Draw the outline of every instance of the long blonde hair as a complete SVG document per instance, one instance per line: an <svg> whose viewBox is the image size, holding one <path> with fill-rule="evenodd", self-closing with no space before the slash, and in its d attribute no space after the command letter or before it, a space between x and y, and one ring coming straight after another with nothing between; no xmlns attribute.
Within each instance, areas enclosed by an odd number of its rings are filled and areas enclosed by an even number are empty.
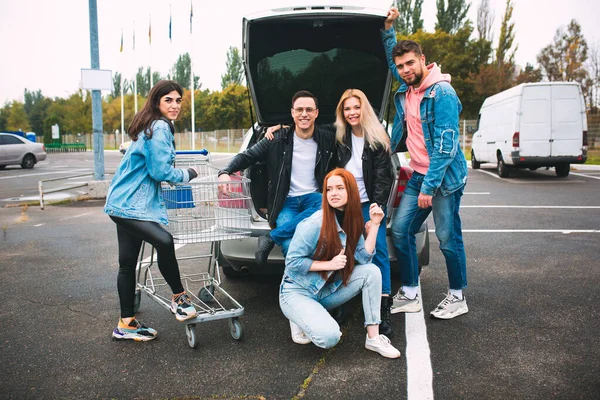
<svg viewBox="0 0 600 400"><path fill-rule="evenodd" d="M344 102L353 96L359 100L361 107L360 125L362 129L365 140L371 147L381 146L390 152L390 139L383 126L378 119L365 94L360 89L348 89L342 95L336 109L336 137L339 143L343 143L344 136L346 135L348 125L344 116Z"/></svg>

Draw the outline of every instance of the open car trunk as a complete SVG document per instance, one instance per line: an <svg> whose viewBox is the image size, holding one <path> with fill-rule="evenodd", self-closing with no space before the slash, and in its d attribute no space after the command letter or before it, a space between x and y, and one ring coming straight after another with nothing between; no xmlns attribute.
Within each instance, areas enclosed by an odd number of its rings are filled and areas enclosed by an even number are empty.
<svg viewBox="0 0 600 400"><path fill-rule="evenodd" d="M386 15L386 11L357 7L328 6L312 7L281 8L250 16L243 19L243 55L246 74L259 125L273 125L279 123L291 123L291 99L294 93L300 90L308 90L318 98L320 112L316 124L332 123L335 119L335 109L343 92L350 88L357 88L364 92L381 120L387 102L391 78L381 40L380 32Z"/></svg>

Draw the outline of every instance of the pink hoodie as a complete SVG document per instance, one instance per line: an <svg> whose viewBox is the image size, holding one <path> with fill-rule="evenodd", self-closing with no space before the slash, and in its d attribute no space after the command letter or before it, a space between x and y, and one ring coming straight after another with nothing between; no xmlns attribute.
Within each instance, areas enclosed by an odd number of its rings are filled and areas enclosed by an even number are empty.
<svg viewBox="0 0 600 400"><path fill-rule="evenodd" d="M448 74L443 74L435 62L426 66L429 73L417 90L410 85L406 93L405 110L405 117L407 125L408 134L406 142L410 156L410 166L416 171L424 175L427 173L430 162L427 150L425 145L420 113L420 104L423 98L425 91L435 83L443 81L450 82L452 77Z"/></svg>

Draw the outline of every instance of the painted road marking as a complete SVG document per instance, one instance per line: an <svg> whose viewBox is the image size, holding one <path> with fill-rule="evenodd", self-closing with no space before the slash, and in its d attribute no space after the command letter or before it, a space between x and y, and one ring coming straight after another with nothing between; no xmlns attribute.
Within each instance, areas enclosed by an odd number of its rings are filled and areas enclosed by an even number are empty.
<svg viewBox="0 0 600 400"><path fill-rule="evenodd" d="M600 206L530 206L508 205L461 205L460 209L461 208L521 208L544 209L600 209Z"/></svg>
<svg viewBox="0 0 600 400"><path fill-rule="evenodd" d="M77 218L88 215L95 213L93 212L88 212L86 213L80 214L72 216L59 219L59 221L63 221L71 219Z"/></svg>
<svg viewBox="0 0 600 400"><path fill-rule="evenodd" d="M405 354L407 366L407 398L410 400L428 400L433 399L432 369L429 344L428 344L425 320L423 310L417 313L405 313L405 317L406 325L405 329L406 341L406 349ZM422 300L421 288L419 284L419 290L418 295Z"/></svg>
<svg viewBox="0 0 600 400"><path fill-rule="evenodd" d="M573 175L580 176L588 178L600 180L600 177L598 176L593 176L588 174L576 173L572 172L569 174Z"/></svg>
<svg viewBox="0 0 600 400"><path fill-rule="evenodd" d="M91 171L88 169L76 169L72 170L65 171L45 172L41 173L25 174L15 175L0 177L0 180L11 179L21 178L25 177L29 177L47 175L54 174L67 173L84 172ZM92 174L92 172L89 173Z"/></svg>
<svg viewBox="0 0 600 400"><path fill-rule="evenodd" d="M561 233L565 234L578 233L600 233L600 230L588 229L463 229L462 232L465 233ZM435 233L435 230L430 229L429 232L431 233Z"/></svg>

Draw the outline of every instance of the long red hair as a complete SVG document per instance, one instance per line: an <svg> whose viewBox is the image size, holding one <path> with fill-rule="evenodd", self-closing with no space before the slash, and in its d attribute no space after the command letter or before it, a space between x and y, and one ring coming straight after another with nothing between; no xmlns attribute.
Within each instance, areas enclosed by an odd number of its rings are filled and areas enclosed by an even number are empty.
<svg viewBox="0 0 600 400"><path fill-rule="evenodd" d="M342 248L342 244L337 229L335 209L329 205L327 198L327 190L326 190L328 179L333 176L338 176L343 180L347 195L347 203L344 209L345 214L341 228L347 235L345 253L347 260L345 268L340 271L344 285L347 285L348 280L353 271L354 265L354 255L358 241L363 232L364 225L359 192L355 178L351 173L341 168L337 168L328 173L324 180L322 201L323 219L320 234L315 253L314 259L318 261L329 261L339 254ZM327 271L322 271L321 275L324 279L327 278Z"/></svg>

